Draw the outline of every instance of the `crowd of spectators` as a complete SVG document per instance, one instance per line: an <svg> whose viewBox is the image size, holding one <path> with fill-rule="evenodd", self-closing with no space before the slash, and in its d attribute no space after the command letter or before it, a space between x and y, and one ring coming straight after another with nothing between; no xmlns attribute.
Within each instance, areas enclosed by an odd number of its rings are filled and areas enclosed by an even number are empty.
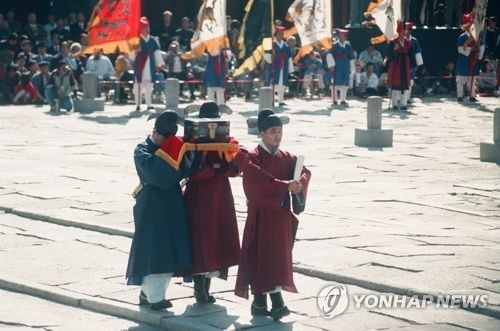
<svg viewBox="0 0 500 331"><path fill-rule="evenodd" d="M130 92L133 79L132 64L127 55L118 53L105 55L100 52L89 55L83 53L88 44L86 32L87 19L83 13L72 13L65 17L59 17L49 14L41 24L35 14L30 14L25 18L26 24L20 24L13 11L0 15L0 102L7 104L23 104L30 103L49 104L53 111L72 108L72 102L81 88L81 78L84 71L94 72L100 81L98 94L102 93L116 102L128 102L133 96ZM152 27L152 34L159 40L166 66L157 73L154 95L159 101L163 100L163 80L173 76L184 82L181 87L181 97L186 89L189 94L186 98L195 99L206 95L198 82L203 78L207 56L187 61L181 55L190 50L190 41L194 32L194 22L185 16L176 20L171 11L164 11L162 26ZM351 74L350 93L361 97L387 94L387 63L382 54L370 44L365 48L356 53L356 72ZM295 66L288 85L288 94L294 96L329 95L330 74L325 61L326 53L313 52L300 60ZM238 77L232 77L232 72L242 62L238 57L238 39L240 32L240 22L228 16L227 23L230 48L227 58L228 68L228 96L237 95L250 99L255 89L261 85L266 73L261 68ZM417 68L413 93L419 95L452 95L456 93L454 66L455 54L449 54L440 72L430 73L422 66ZM497 86L496 73L500 56L500 39L495 17L490 17L484 35L486 50L477 85L480 93L495 93ZM297 37L291 36L286 40L295 56L301 44ZM437 9L442 9L437 0ZM278 19L274 24L281 25Z"/></svg>

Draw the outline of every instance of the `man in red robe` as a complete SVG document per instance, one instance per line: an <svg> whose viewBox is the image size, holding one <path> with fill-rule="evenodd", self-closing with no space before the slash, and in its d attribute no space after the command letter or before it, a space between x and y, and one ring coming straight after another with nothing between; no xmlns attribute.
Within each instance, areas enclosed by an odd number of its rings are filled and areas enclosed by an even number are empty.
<svg viewBox="0 0 500 331"><path fill-rule="evenodd" d="M239 153L233 162L228 162L215 151L211 152L203 151L200 156L196 166L196 172L190 177L185 189L185 196L192 247L193 267L184 274L193 275L194 285L194 295L198 303L215 303L215 299L209 292L212 277L227 279L228 268L238 264L240 246L238 229L233 197L228 177L236 177L241 171L241 166L238 162L244 162L244 153ZM216 118L221 117L216 103L212 101L203 103L198 114L200 118Z"/></svg>
<svg viewBox="0 0 500 331"><path fill-rule="evenodd" d="M248 201L248 211L241 252L235 294L247 298L249 284L254 298L251 308L252 315L271 315L275 321L291 313L282 301L281 290L297 293L293 278L292 251L298 223L297 219L292 212L292 203L294 213L299 214L304 208L298 208L297 200L304 205L311 173L303 166L299 180L293 180L296 161L296 157L287 152L280 150L279 146L282 138L282 124L280 118L267 108L259 113L258 120L258 128L262 139L257 148L247 154L247 164L243 171L243 183L244 191ZM267 311L267 294L270 294L272 305L271 311Z"/></svg>
<svg viewBox="0 0 500 331"><path fill-rule="evenodd" d="M411 42L406 36L405 27L403 22L398 22L397 31L398 37L391 41L388 47L388 51L387 53L389 61L388 84L391 89L391 97L393 109L398 110L407 110L407 100L404 96L405 91L408 91L410 86L410 56Z"/></svg>

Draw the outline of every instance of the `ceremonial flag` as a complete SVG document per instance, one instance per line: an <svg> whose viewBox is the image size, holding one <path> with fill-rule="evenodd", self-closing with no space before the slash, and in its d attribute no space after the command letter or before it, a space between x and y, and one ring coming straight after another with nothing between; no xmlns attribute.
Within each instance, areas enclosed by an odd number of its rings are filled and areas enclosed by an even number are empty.
<svg viewBox="0 0 500 331"><path fill-rule="evenodd" d="M272 47L273 16L274 4L274 0L248 0L246 7L238 42L240 51L239 58L244 60L241 66L234 71L234 76L238 76L242 74L246 71L252 71L257 67L258 63L262 60L265 50L270 51Z"/></svg>
<svg viewBox="0 0 500 331"><path fill-rule="evenodd" d="M89 45L83 52L89 54L102 48L104 53L115 53L117 48L122 52L128 52L139 45L139 20L141 12L141 4L140 0L100 0L94 9L88 24L88 31Z"/></svg>
<svg viewBox="0 0 500 331"><path fill-rule="evenodd" d="M322 51L327 49L331 49L332 45L331 34L332 29L331 12L331 0L295 0L288 10L288 19L293 20L297 34L299 34L302 47L294 59L295 62L300 59L303 55L310 53L315 47ZM285 32L285 38L294 33L292 29Z"/></svg>
<svg viewBox="0 0 500 331"><path fill-rule="evenodd" d="M226 34L227 29L226 24L226 0L204 0L199 10L196 30L191 40L191 51L183 55L183 58L196 58L203 54L205 51L212 54L218 54L221 49L228 47L229 43Z"/></svg>
<svg viewBox="0 0 500 331"><path fill-rule="evenodd" d="M471 14L473 15L474 19L470 29L471 36L473 37L476 42L480 40L481 34L483 32L486 13L487 7L487 0L476 0L476 1Z"/></svg>
<svg viewBox="0 0 500 331"><path fill-rule="evenodd" d="M380 29L382 31L383 35L376 37L371 39L371 43L374 44L380 43L386 40L391 40L397 37L397 21L402 19L401 4L401 0L377 0L377 2L371 2L369 5L365 16L371 15L374 19L376 24Z"/></svg>

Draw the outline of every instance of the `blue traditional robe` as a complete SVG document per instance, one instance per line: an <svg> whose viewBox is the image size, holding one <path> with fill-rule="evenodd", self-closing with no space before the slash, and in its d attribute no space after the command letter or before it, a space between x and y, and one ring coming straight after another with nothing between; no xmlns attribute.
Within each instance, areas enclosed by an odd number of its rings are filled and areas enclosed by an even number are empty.
<svg viewBox="0 0 500 331"><path fill-rule="evenodd" d="M144 276L157 273L173 273L185 270L192 266L192 258L187 219L184 201L179 182L188 173L181 169L176 170L154 154L158 147L149 136L145 142L138 145L134 152L134 159L137 172L141 183L144 187L137 196L133 211L135 226L135 230L130 253L126 275L129 285L141 285Z"/></svg>
<svg viewBox="0 0 500 331"><path fill-rule="evenodd" d="M226 68L224 54L222 51L219 55L213 56L209 55L203 80L203 87L218 87L225 88L225 70Z"/></svg>
<svg viewBox="0 0 500 331"><path fill-rule="evenodd" d="M350 61L354 59L353 49L349 42L346 41L342 46L339 41L336 41L333 46L331 52L335 62L335 68L334 77L335 85L340 86L349 86L350 66Z"/></svg>
<svg viewBox="0 0 500 331"><path fill-rule="evenodd" d="M140 39L140 43L141 51L137 53L134 63L134 70L136 77L138 83L142 82L143 70L150 70L150 75L149 77L153 78L156 71L155 51L159 50L160 47L156 39L150 36L147 42L142 36ZM144 68L145 65L148 58L149 58L149 68Z"/></svg>
<svg viewBox="0 0 500 331"><path fill-rule="evenodd" d="M471 50L468 56L464 55L465 54L458 53L456 68L456 76L465 76L478 75L480 68L480 60L479 58L474 61L476 57L477 52L481 52L479 48L475 46L475 41L471 45ZM458 37L457 44L457 48L462 48L464 44L470 35L465 32ZM481 46L483 42L481 39Z"/></svg>
<svg viewBox="0 0 500 331"><path fill-rule="evenodd" d="M283 74L283 85L287 85L289 70L289 60L292 56L292 52L287 43L283 41L281 47L275 40L273 43L272 67L271 68L272 72L272 76L268 76L273 80L267 84L273 84L278 85L280 82L280 72L283 71L282 76Z"/></svg>

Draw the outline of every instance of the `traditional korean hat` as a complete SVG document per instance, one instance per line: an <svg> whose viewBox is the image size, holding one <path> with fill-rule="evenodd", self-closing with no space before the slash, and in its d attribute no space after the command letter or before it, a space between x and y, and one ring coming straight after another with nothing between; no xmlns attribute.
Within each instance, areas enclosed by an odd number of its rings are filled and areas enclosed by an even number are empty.
<svg viewBox="0 0 500 331"><path fill-rule="evenodd" d="M166 136L175 135L177 132L178 127L177 126L177 115L175 111L167 110L163 112L156 118L154 127L159 134L166 137Z"/></svg>
<svg viewBox="0 0 500 331"><path fill-rule="evenodd" d="M410 31L414 29L415 28L413 22L408 21L408 22L405 23L406 30L409 30Z"/></svg>
<svg viewBox="0 0 500 331"><path fill-rule="evenodd" d="M257 123L259 132L265 131L270 128L273 127L282 127L283 125L282 121L281 120L272 110L268 109L263 109L263 110L259 112L258 117Z"/></svg>
<svg viewBox="0 0 500 331"><path fill-rule="evenodd" d="M149 26L149 20L146 18L148 17L142 16L139 21L139 27L141 28L145 28L143 27Z"/></svg>
<svg viewBox="0 0 500 331"><path fill-rule="evenodd" d="M339 36L342 35L346 37L347 37L349 31L345 29L340 29L339 27L336 32Z"/></svg>
<svg viewBox="0 0 500 331"><path fill-rule="evenodd" d="M282 31L282 32L286 30L286 28L282 26L276 26L275 28L276 32L281 31Z"/></svg>
<svg viewBox="0 0 500 331"><path fill-rule="evenodd" d="M202 104L199 111L199 118L219 118L220 116L218 105L214 102L213 101L209 101Z"/></svg>

